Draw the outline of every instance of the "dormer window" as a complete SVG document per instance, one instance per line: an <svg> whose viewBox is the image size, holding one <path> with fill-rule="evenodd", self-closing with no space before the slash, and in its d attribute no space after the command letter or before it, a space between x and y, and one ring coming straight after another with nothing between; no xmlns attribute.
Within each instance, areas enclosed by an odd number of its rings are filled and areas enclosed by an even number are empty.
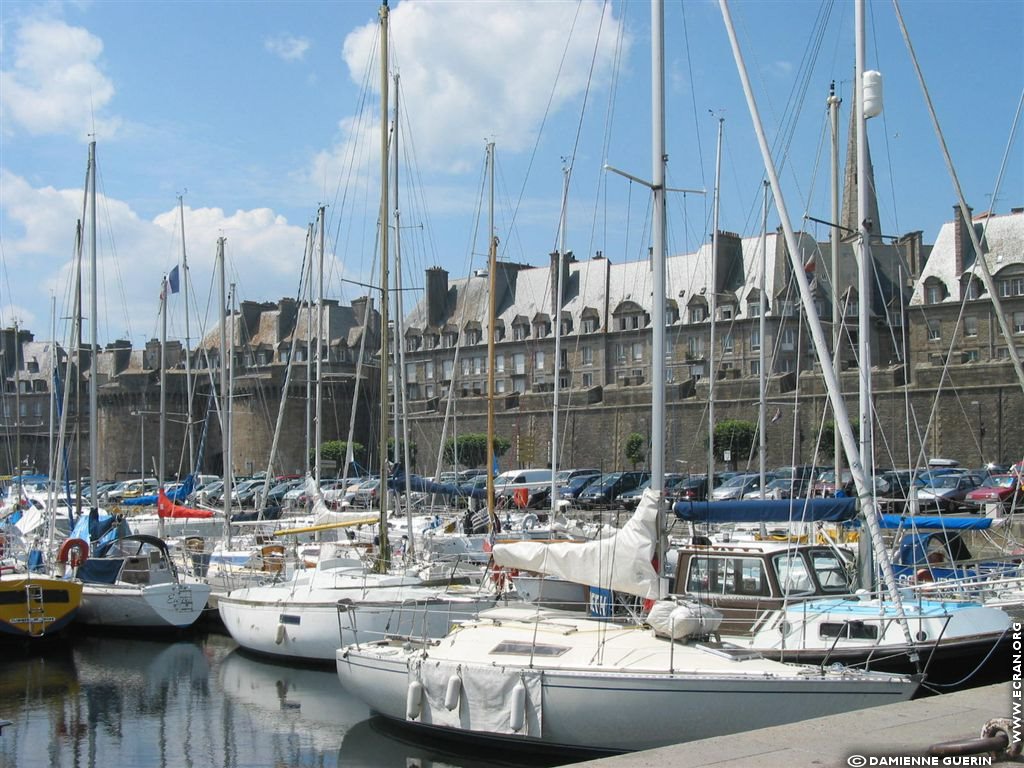
<svg viewBox="0 0 1024 768"><path fill-rule="evenodd" d="M456 346L458 342L458 331L446 331L443 335L442 339L444 348L452 348Z"/></svg>
<svg viewBox="0 0 1024 768"><path fill-rule="evenodd" d="M689 323L699 323L705 321L708 315L708 311L706 305L695 305L690 307L689 314Z"/></svg>
<svg viewBox="0 0 1024 768"><path fill-rule="evenodd" d="M518 320L513 323L513 340L518 341L526 340L529 336L529 324L523 320Z"/></svg>
<svg viewBox="0 0 1024 768"><path fill-rule="evenodd" d="M946 292L944 284L940 281L936 280L928 280L925 285L925 300L927 304L937 304L942 302L946 296Z"/></svg>
<svg viewBox="0 0 1024 768"><path fill-rule="evenodd" d="M438 334L434 333L428 333L424 335L424 344L425 348L429 350L436 349L439 343L439 338Z"/></svg>

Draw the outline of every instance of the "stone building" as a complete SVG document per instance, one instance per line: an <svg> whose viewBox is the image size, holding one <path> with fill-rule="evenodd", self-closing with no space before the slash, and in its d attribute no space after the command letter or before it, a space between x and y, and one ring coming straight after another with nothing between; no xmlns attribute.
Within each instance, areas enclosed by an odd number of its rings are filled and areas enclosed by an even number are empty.
<svg viewBox="0 0 1024 768"><path fill-rule="evenodd" d="M266 470L282 399L285 405L273 473L301 473L306 465L307 435L315 432L308 407L314 387L304 363L315 354L317 339L316 309L286 298L277 303L244 302L231 316L227 336L234 339L232 401L232 467L238 477ZM155 475L158 467L161 343L152 339L142 350L133 350L128 340L110 342L97 356L99 466L95 474L105 480ZM0 473L11 474L19 456L22 469L49 470L49 407L51 396L55 358L62 381L67 375L67 353L59 345L37 342L29 331L8 329L0 332L4 387L3 422L8 450L0 459ZM181 341L166 342L167 407L165 457L168 478L185 475L196 464L202 472L222 474L224 465L219 407L210 392L219 393L219 326L191 349L192 440L188 434L188 392L185 353ZM365 297L346 307L333 300L324 302L322 344L323 440L346 439L353 408L357 435L370 433L372 405L377 401L378 369L372 364L364 366L356 402L357 358L366 326L366 350L379 350L379 314ZM90 359L84 350L77 367L72 366L70 380L78 384L69 391L66 448L71 476L91 476L88 445L88 398ZM294 361L286 393L282 394L289 361ZM14 364L14 349L20 349L19 366Z"/></svg>

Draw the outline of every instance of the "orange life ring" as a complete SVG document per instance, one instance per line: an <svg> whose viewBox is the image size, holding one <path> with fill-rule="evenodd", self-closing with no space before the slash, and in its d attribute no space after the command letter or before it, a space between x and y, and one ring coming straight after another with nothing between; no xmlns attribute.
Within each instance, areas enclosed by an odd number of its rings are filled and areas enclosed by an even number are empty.
<svg viewBox="0 0 1024 768"><path fill-rule="evenodd" d="M60 549L57 558L57 563L71 565L71 567L76 568L86 561L89 555L89 546L87 542L78 538L65 540Z"/></svg>

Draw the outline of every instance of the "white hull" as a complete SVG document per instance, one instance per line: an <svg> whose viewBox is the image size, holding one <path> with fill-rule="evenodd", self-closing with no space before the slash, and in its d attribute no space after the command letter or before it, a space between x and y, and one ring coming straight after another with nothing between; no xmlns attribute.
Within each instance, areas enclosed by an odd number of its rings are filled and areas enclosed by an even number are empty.
<svg viewBox="0 0 1024 768"><path fill-rule="evenodd" d="M413 649L382 643L368 647L339 649L336 668L343 687L381 714L411 724L475 739L490 739L536 746L615 752L640 750L905 700L915 692L918 683L902 676L864 675L849 671L827 672L755 658L736 658L689 643L671 643L646 630L568 616L538 622L515 620L513 613L496 610L483 615L488 618L459 628L435 646Z"/></svg>
<svg viewBox="0 0 1024 768"><path fill-rule="evenodd" d="M496 598L474 588L438 588L403 585L392 587L354 586L363 579L353 579L354 587L306 589L279 585L236 590L218 598L218 608L225 627L238 644L249 651L284 658L333 664L337 648L354 643L374 641L389 636L442 637L454 622L474 617L480 610L493 607Z"/></svg>
<svg viewBox="0 0 1024 768"><path fill-rule="evenodd" d="M167 583L144 586L127 584L115 584L109 585L86 583L83 588L81 604L76 621L89 625L115 628L162 629L186 628L195 623L206 606L210 591L209 585L196 583Z"/></svg>

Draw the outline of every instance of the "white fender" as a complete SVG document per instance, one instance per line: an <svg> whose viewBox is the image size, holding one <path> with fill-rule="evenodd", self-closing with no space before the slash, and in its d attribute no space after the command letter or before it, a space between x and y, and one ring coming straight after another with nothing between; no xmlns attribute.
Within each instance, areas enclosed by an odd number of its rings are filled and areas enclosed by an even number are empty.
<svg viewBox="0 0 1024 768"><path fill-rule="evenodd" d="M461 690L461 679L457 674L450 677L447 684L444 702L446 708L450 711L456 709L459 705Z"/></svg>
<svg viewBox="0 0 1024 768"><path fill-rule="evenodd" d="M286 628L284 624L279 624L276 634L275 641L275 645L281 645L286 638Z"/></svg>
<svg viewBox="0 0 1024 768"><path fill-rule="evenodd" d="M421 682L417 681L413 681L409 685L407 693L407 707L406 712L408 720L416 720L420 716L421 711L423 687Z"/></svg>
<svg viewBox="0 0 1024 768"><path fill-rule="evenodd" d="M518 732L522 730L525 724L526 688L521 679L513 688L511 693L510 708L510 727L514 732Z"/></svg>

